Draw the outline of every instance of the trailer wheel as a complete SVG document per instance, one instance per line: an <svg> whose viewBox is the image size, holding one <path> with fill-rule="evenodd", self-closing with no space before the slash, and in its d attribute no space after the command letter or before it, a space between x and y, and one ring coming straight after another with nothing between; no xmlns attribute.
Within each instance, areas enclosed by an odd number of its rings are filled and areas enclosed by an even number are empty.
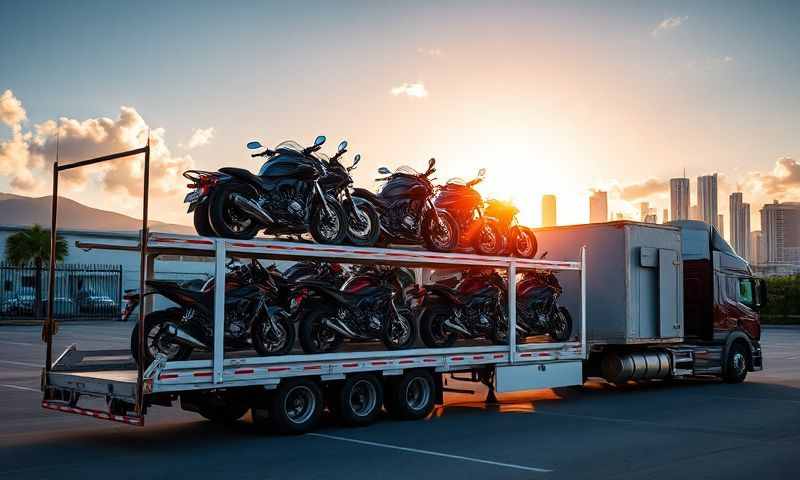
<svg viewBox="0 0 800 480"><path fill-rule="evenodd" d="M299 378L282 382L269 400L269 417L272 423L280 433L289 434L301 434L313 430L319 422L323 409L323 399L321 390L317 382L303 378Z"/></svg>
<svg viewBox="0 0 800 480"><path fill-rule="evenodd" d="M413 420L427 417L435 407L436 391L436 386L433 378L429 371L420 369L421 370L411 370L399 378L387 384L387 393L385 401L385 406L390 415L400 420Z"/></svg>
<svg viewBox="0 0 800 480"><path fill-rule="evenodd" d="M723 375L723 380L728 383L740 383L745 380L747 373L748 354L749 355L747 346L741 341L735 341L729 348L725 361L725 367Z"/></svg>
<svg viewBox="0 0 800 480"><path fill-rule="evenodd" d="M344 424L351 426L364 426L374 422L380 413L383 402L383 387L381 382L375 375L369 374L350 375L337 390L335 397L331 403L332 408Z"/></svg>

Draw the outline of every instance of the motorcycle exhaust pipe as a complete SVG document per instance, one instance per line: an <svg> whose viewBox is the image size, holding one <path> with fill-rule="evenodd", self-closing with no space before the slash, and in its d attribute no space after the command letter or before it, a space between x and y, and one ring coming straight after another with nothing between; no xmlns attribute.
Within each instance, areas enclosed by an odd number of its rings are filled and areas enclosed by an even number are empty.
<svg viewBox="0 0 800 480"><path fill-rule="evenodd" d="M451 330L453 330L461 333L468 336L472 336L472 332L469 331L463 327L459 325L452 323L449 319L444 321L444 326Z"/></svg>
<svg viewBox="0 0 800 480"><path fill-rule="evenodd" d="M166 333L172 337L176 342L197 348L206 349L207 351L208 347L205 344L188 333L178 327L171 324L166 326Z"/></svg>
<svg viewBox="0 0 800 480"><path fill-rule="evenodd" d="M231 196L235 205L240 209L257 220L261 223L267 225L276 223L268 213L256 203L249 199L241 195L234 193Z"/></svg>
<svg viewBox="0 0 800 480"><path fill-rule="evenodd" d="M366 337L357 334L345 326L337 322L333 322L329 320L325 320L324 323L325 326L335 331L341 335L347 338L354 339L361 339Z"/></svg>

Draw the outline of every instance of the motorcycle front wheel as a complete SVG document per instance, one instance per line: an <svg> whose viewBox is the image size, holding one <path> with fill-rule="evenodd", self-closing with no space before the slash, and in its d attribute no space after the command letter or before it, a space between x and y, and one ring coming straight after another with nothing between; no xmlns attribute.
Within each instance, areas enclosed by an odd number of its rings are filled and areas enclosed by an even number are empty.
<svg viewBox="0 0 800 480"><path fill-rule="evenodd" d="M475 236L473 248L478 255L496 255L500 253L504 246L503 237L497 225L491 222L485 222Z"/></svg>
<svg viewBox="0 0 800 480"><path fill-rule="evenodd" d="M317 243L324 244L341 244L344 240L348 232L348 217L340 203L332 199L327 199L327 204L330 211L330 215L323 202L316 202L312 209L309 231L312 237Z"/></svg>
<svg viewBox="0 0 800 480"><path fill-rule="evenodd" d="M445 211L438 211L438 221L437 216L434 211L429 211L423 220L423 242L428 250L440 252L448 252L452 251L457 247L460 237L460 233L458 225L452 215Z"/></svg>
<svg viewBox="0 0 800 480"><path fill-rule="evenodd" d="M413 319L410 311L406 313L398 315L390 315L390 318L386 318L387 322L384 328L383 342L387 349L392 350L397 350L409 348L413 346L416 340L416 331Z"/></svg>
<svg viewBox="0 0 800 480"><path fill-rule="evenodd" d="M549 333L552 339L558 342L563 342L568 340L572 331L572 319L570 314L565 307L558 307L554 315L550 320L551 326L551 330Z"/></svg>
<svg viewBox="0 0 800 480"><path fill-rule="evenodd" d="M208 200L209 218L211 226L216 234L222 237L236 239L250 239L256 236L260 228L257 222L239 209L234 203L234 194L250 197L254 194L252 189L244 185L233 183L222 183L214 190Z"/></svg>
<svg viewBox="0 0 800 480"><path fill-rule="evenodd" d="M376 208L369 202L359 199L353 198L353 203L358 207L359 213L358 215L353 207L348 208L348 219L347 238L353 245L362 246L374 246L378 241L380 237L380 219Z"/></svg>
<svg viewBox="0 0 800 480"><path fill-rule="evenodd" d="M513 226L509 232L509 240L511 244L513 255L520 258L534 258L538 249L537 241L533 231L526 227L518 226Z"/></svg>
<svg viewBox="0 0 800 480"><path fill-rule="evenodd" d="M287 316L277 316L273 325L266 313L262 313L256 318L252 328L252 345L259 355L265 356L285 354L290 352L293 347L296 335L295 326L291 319Z"/></svg>

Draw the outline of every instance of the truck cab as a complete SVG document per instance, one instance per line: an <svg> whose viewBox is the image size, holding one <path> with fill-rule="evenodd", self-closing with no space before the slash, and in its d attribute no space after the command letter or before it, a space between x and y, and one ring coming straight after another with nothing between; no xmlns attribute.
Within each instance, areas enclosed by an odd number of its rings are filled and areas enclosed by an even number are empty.
<svg viewBox="0 0 800 480"><path fill-rule="evenodd" d="M705 345L722 347L720 359L713 359L722 364L723 376L729 367L723 359L727 359L734 344L745 347L747 371L762 370L762 359L759 341L761 333L759 312L766 302L766 284L760 278L755 278L747 261L737 255L730 245L724 240L715 227L701 221L683 220L669 223L681 230L684 285L684 313L685 341Z"/></svg>

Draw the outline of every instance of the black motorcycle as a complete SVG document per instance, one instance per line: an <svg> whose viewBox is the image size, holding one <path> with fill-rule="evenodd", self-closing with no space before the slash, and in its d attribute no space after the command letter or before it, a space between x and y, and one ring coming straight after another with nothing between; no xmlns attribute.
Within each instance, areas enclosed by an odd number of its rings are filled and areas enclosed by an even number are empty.
<svg viewBox="0 0 800 480"><path fill-rule="evenodd" d="M435 160L431 158L425 173L419 173L409 167L401 167L393 172L382 166L377 172L386 176L375 180L385 182L377 195L363 188L355 188L352 194L353 198L365 199L376 207L379 213L382 233L381 243L416 244L423 244L431 251L453 251L458 245L460 235L458 223L449 213L434 206L433 201L435 190L429 177L435 172Z"/></svg>
<svg viewBox="0 0 800 480"><path fill-rule="evenodd" d="M470 269L465 272L454 288L445 277L435 283L424 286L425 293L420 320L420 337L427 347L451 347L459 337L471 339L483 337L490 339L494 343L501 344L507 342L508 325L506 311L505 281L494 269Z"/></svg>
<svg viewBox="0 0 800 480"><path fill-rule="evenodd" d="M277 306L280 302L279 291L275 278L279 273L274 267L266 268L255 260L250 264L234 267L225 277L225 346L233 350L243 350L253 348L262 356L288 353L294 345L295 328L286 310ZM215 279L211 278L200 290L188 289L176 281L153 280L145 282L152 291L145 295L159 294L176 303L180 307L152 312L144 318L144 365L150 365L158 354L164 355L168 361L186 360L195 349L210 351L213 345L214 330L213 311ZM131 351L135 361L139 361L139 326L138 322L131 335Z"/></svg>
<svg viewBox="0 0 800 480"><path fill-rule="evenodd" d="M571 335L572 329L572 319L567 309L558 305L558 300L563 290L556 276L552 271L539 270L523 272L521 280L517 284L517 329L520 337L527 336L548 334L554 341L560 342L567 341Z"/></svg>
<svg viewBox="0 0 800 480"><path fill-rule="evenodd" d="M476 253L483 255L497 255L504 249L504 238L497 220L487 215L482 214L484 203L480 193L473 187L482 181L485 174L485 169L480 169L477 177L469 181L465 181L459 178L450 179L445 185L440 188L434 202L435 206L446 211L452 215L458 223L461 234L460 245L464 247L472 247Z"/></svg>
<svg viewBox="0 0 800 480"><path fill-rule="evenodd" d="M238 239L252 239L262 228L267 233L275 235L300 235L307 232L319 243L340 244L347 234L347 216L338 200L324 192L318 180L326 175L325 164L314 156L326 139L319 135L312 146L304 148L292 141L280 143L274 150L267 149L250 157L269 157L256 176L246 169L228 167L222 168L217 172L190 170L183 175L192 182L187 186L193 190L184 198L184 203L189 203L188 213L194 213L194 223L198 234L205 236L219 236ZM265 148L258 141L246 144L250 150Z"/></svg>
<svg viewBox="0 0 800 480"><path fill-rule="evenodd" d="M388 349L396 350L411 347L416 339L413 298L417 290L412 272L403 268L370 267L355 269L346 282L338 289L324 282L314 281L301 281L295 287L292 303L298 310L291 312L298 318L300 343L305 353L324 353L336 351L345 340L360 342L380 339Z"/></svg>
<svg viewBox="0 0 800 480"><path fill-rule="evenodd" d="M319 179L325 192L338 199L347 214L347 237L351 244L362 246L374 246L380 237L380 223L379 214L375 206L365 199L352 196L350 190L353 180L350 172L357 166L361 158L360 154L356 155L351 166L346 167L340 163L340 158L347 152L348 141L343 141L338 146L337 153L327 160L326 175Z"/></svg>

